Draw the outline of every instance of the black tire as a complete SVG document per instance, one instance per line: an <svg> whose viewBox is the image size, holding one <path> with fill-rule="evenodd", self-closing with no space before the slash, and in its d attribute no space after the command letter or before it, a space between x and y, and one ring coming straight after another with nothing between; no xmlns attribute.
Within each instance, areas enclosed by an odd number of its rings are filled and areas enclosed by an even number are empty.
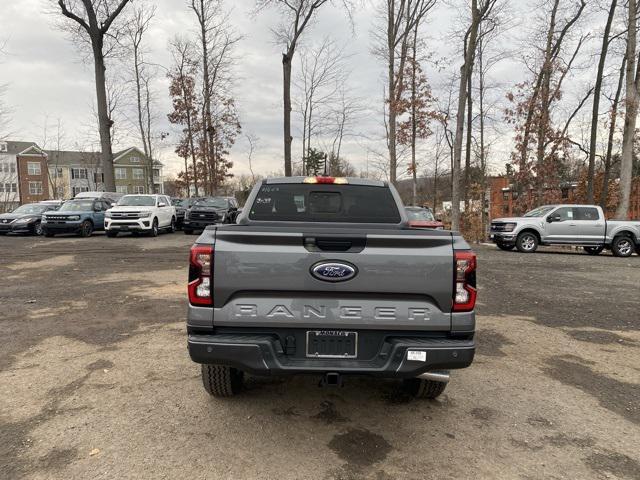
<svg viewBox="0 0 640 480"><path fill-rule="evenodd" d="M603 252L604 248L603 246L600 246L596 247L583 247L586 253L593 256L597 256Z"/></svg>
<svg viewBox="0 0 640 480"><path fill-rule="evenodd" d="M108 230L106 232L107 237L112 238L113 238L117 237L119 232L118 231Z"/></svg>
<svg viewBox="0 0 640 480"><path fill-rule="evenodd" d="M43 234L43 228L41 224L41 222L36 222L34 226L32 231L34 235L38 236L42 236Z"/></svg>
<svg viewBox="0 0 640 480"><path fill-rule="evenodd" d="M172 217L170 225L168 231L170 233L174 233L176 230L176 224L175 217Z"/></svg>
<svg viewBox="0 0 640 480"><path fill-rule="evenodd" d="M640 246L639 244L636 248L636 252L638 256L639 255L640 257Z"/></svg>
<svg viewBox="0 0 640 480"><path fill-rule="evenodd" d="M510 251L514 249L515 247L515 245L510 245L501 243L497 243L498 248L505 251Z"/></svg>
<svg viewBox="0 0 640 480"><path fill-rule="evenodd" d="M191 235L193 234L193 230L189 228L183 228L183 231L185 235Z"/></svg>
<svg viewBox="0 0 640 480"><path fill-rule="evenodd" d="M159 233L158 221L157 218L154 218L152 222L152 226L150 231L149 234L152 237L157 237Z"/></svg>
<svg viewBox="0 0 640 480"><path fill-rule="evenodd" d="M424 399L435 399L443 393L448 383L436 381L414 378L412 379L407 379L403 380L403 387L407 393L415 398Z"/></svg>
<svg viewBox="0 0 640 480"><path fill-rule="evenodd" d="M612 245L612 251L614 256L619 257L626 258L631 256L636 248L634 244L633 239L627 236L619 236L614 238Z"/></svg>
<svg viewBox="0 0 640 480"><path fill-rule="evenodd" d="M206 391L211 395L215 397L230 397L240 392L243 386L244 372L231 367L217 365L201 364L201 370L203 385Z"/></svg>
<svg viewBox="0 0 640 480"><path fill-rule="evenodd" d="M533 253L537 250L539 243L538 237L534 233L530 232L524 232L517 236L516 247L520 253Z"/></svg>
<svg viewBox="0 0 640 480"><path fill-rule="evenodd" d="M93 231L93 225L91 221L87 220L86 220L82 222L80 229L80 236L86 238L86 237L90 237Z"/></svg>

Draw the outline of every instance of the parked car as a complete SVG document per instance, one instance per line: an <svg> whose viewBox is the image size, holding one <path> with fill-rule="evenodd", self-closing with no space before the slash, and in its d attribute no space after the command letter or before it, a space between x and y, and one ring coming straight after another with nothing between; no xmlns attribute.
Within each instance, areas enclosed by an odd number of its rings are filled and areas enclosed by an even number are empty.
<svg viewBox="0 0 640 480"><path fill-rule="evenodd" d="M598 255L605 249L610 249L617 257L630 257L634 251L640 253L640 221L607 221L601 207L593 205L550 205L537 208L520 217L495 219L491 224L491 239L501 250L511 250L515 248L524 253L534 253L540 245L567 245L582 246L586 252L592 255Z"/></svg>
<svg viewBox="0 0 640 480"><path fill-rule="evenodd" d="M85 199L76 199L65 202L56 212L46 212L42 217L42 226L43 232L46 237L51 237L61 233L75 233L83 237L89 237L95 231L104 230L105 211L112 207L112 203L107 198Z"/></svg>
<svg viewBox="0 0 640 480"><path fill-rule="evenodd" d="M138 194L136 195L126 195L121 198L116 205L106 211L105 216L105 230L108 237L116 237L120 232L145 233L156 237L161 229L171 232L175 232L176 224L176 211L169 198L165 195L147 194Z"/></svg>
<svg viewBox="0 0 640 480"><path fill-rule="evenodd" d="M0 215L0 235L11 233L16 233L42 235L42 227L41 220L43 213L52 210L59 208L54 204L46 203L34 203L20 206L10 213L5 213Z"/></svg>
<svg viewBox="0 0 640 480"><path fill-rule="evenodd" d="M209 225L213 225L219 223L234 223L238 209L238 203L234 197L207 197L198 199L187 212L185 217L183 229L185 234L191 234L196 230L202 230Z"/></svg>
<svg viewBox="0 0 640 480"><path fill-rule="evenodd" d="M88 191L86 192L79 192L73 199L89 199L93 198L100 199L107 199L111 203L116 203L125 194L114 192Z"/></svg>
<svg viewBox="0 0 640 480"><path fill-rule="evenodd" d="M265 179L255 185L236 224L218 224L205 230L191 250L188 284L189 304L187 318L188 344L191 360L200 363L204 388L213 396L231 396L241 389L244 375L311 374L322 375L324 385L339 385L343 375L362 375L403 379L408 392L418 397L435 398L444 391L450 370L468 367L472 362L475 350L476 255L457 232L411 229L400 196L389 182L327 177Z"/></svg>
<svg viewBox="0 0 640 480"><path fill-rule="evenodd" d="M417 228L429 228L439 230L444 230L444 224L440 221L435 219L431 209L419 207L407 207L405 208L409 221L409 226Z"/></svg>
<svg viewBox="0 0 640 480"><path fill-rule="evenodd" d="M172 198L172 204L176 209L176 226L179 230L183 228L184 220L187 212L196 201L200 200L200 198L188 198L184 199L178 198Z"/></svg>

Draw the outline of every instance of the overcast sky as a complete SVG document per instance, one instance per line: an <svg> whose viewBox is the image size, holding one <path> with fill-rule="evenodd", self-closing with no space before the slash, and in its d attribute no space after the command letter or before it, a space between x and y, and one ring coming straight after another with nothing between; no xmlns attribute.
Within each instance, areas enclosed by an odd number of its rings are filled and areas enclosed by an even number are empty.
<svg viewBox="0 0 640 480"><path fill-rule="evenodd" d="M13 108L12 139L43 142L44 124L48 124L48 148L54 148L55 124L59 118L65 130L64 147L87 146L88 131L96 132L90 127L95 96L92 65L85 63L65 33L54 27L56 18L46 13L51 4L49 0L2 0L0 40L6 41L6 54L0 60L0 84L7 83L9 89L5 99ZM274 44L271 28L278 22L277 11L261 12L257 17L250 15L255 0L226 1L232 12L231 21L238 34L243 37L236 51L238 80L234 91L244 132L259 137L258 149L254 155L254 171L265 174L282 171L282 85L281 46ZM306 34L303 42L310 46L329 35L352 56L349 61L352 71L348 85L362 100L367 109L358 122L360 138L348 140L342 153L361 170L366 169L377 151L383 152L382 98L384 85L384 64L371 53L372 31L377 20L372 2L365 1L355 13L355 27L353 32L341 10L326 6ZM156 0L157 12L146 40L151 60L168 68L171 62L167 47L168 40L177 33L194 34L194 15L187 7L185 0ZM427 68L436 92L460 61L453 35L456 12L443 3L432 13L423 35L432 45L438 56L450 62L451 67L441 74ZM170 108L167 80L162 73L155 85L157 100L157 130L172 132L162 147L160 157L170 173L176 173L182 164L173 152L173 142L177 137L176 129L165 120ZM231 156L236 174L247 173L247 143L241 138L233 149ZM497 67L494 76L512 84L521 78L512 60ZM137 143L135 137L125 134L130 128L126 116L121 115L117 126L120 144L115 148L124 148ZM507 134L497 155L496 164L502 165L508 153L511 134ZM294 116L294 154L300 147L300 120ZM294 62L294 76L299 64L299 57Z"/></svg>

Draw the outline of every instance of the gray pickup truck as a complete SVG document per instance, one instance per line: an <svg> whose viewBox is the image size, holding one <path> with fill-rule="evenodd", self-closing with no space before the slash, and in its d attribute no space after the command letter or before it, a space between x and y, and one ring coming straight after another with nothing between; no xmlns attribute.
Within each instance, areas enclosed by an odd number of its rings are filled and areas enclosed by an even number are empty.
<svg viewBox="0 0 640 480"><path fill-rule="evenodd" d="M189 302L187 324L189 353L193 361L202 364L202 378L206 391L214 396L231 396L241 389L245 372L255 375L314 374L321 376L323 385L340 385L344 375L364 375L402 379L407 392L417 397L435 398L444 391L451 370L470 366L475 352L476 256L457 232L410 228L402 202L394 187L384 182L328 177L294 177L263 180L254 187L236 224L208 226L191 249L188 288Z"/></svg>
<svg viewBox="0 0 640 480"><path fill-rule="evenodd" d="M601 207L593 205L549 205L537 208L527 213L523 217L501 218L492 221L490 235L492 240L501 250L511 250L516 248L523 253L534 253L540 245L570 245L583 247L586 252L592 255L599 255L605 248L611 250L616 257L630 257L636 250L640 255L640 221L607 221Z"/></svg>

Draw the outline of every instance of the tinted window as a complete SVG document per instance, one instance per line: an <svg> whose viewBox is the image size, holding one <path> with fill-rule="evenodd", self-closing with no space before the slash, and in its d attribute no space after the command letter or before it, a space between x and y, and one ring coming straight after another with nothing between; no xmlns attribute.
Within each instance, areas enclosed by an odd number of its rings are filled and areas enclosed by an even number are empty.
<svg viewBox="0 0 640 480"><path fill-rule="evenodd" d="M194 204L194 206L217 208L223 209L228 208L228 203L226 199L222 198L215 198L206 198L197 200Z"/></svg>
<svg viewBox="0 0 640 480"><path fill-rule="evenodd" d="M62 211L88 212L93 211L94 203L92 200L86 200L84 201L73 201L65 202L59 210Z"/></svg>
<svg viewBox="0 0 640 480"><path fill-rule="evenodd" d="M431 211L426 209L413 209L407 208L406 210L409 220L414 221L436 221Z"/></svg>
<svg viewBox="0 0 640 480"><path fill-rule="evenodd" d="M51 209L51 206L38 204L27 204L19 207L11 213L28 214L40 214L47 210Z"/></svg>
<svg viewBox="0 0 640 480"><path fill-rule="evenodd" d="M575 209L576 220L595 221L599 220L599 214L597 208L592 208L580 207Z"/></svg>
<svg viewBox="0 0 640 480"><path fill-rule="evenodd" d="M280 185L263 185L260 189L251 209L249 216L250 220L265 221L337 222L374 223L383 223L396 224L400 222L400 216L395 201L388 188L370 186L318 184L282 184Z"/></svg>
<svg viewBox="0 0 640 480"><path fill-rule="evenodd" d="M118 200L118 206L155 206L155 198L151 196L127 195Z"/></svg>

